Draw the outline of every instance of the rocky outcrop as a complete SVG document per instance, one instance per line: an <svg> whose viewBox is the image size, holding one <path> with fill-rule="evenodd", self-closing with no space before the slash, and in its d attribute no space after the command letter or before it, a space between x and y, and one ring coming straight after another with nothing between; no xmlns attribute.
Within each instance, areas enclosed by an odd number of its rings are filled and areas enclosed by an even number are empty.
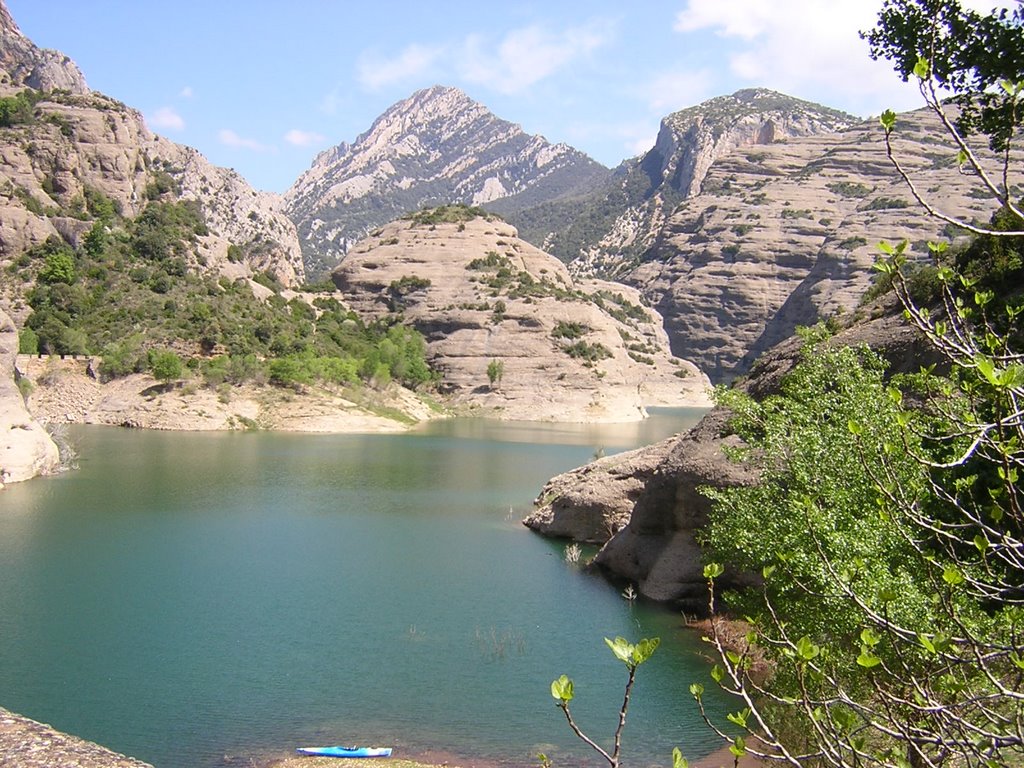
<svg viewBox="0 0 1024 768"><path fill-rule="evenodd" d="M58 51L39 49L23 35L2 0L0 0L0 85L26 87L44 91L58 89L77 94L89 94L89 89L83 75L71 59Z"/></svg>
<svg viewBox="0 0 1024 768"><path fill-rule="evenodd" d="M520 239L514 227L493 216L475 216L469 209L455 207L424 213L388 224L354 247L331 276L347 304L365 318L400 317L424 334L432 366L442 374L441 389L460 410L477 410L510 419L578 421L627 421L643 418L645 405L682 405L706 402L707 379L687 362L670 356L660 317L642 304L636 292L618 285L573 280L561 262ZM455 217L445 221L445 209Z"/></svg>
<svg viewBox="0 0 1024 768"><path fill-rule="evenodd" d="M21 392L15 382L14 369L18 346L18 332L9 316L0 310L0 489L6 483L24 481L40 475L56 472L60 467L59 449L46 431L27 409Z"/></svg>
<svg viewBox="0 0 1024 768"><path fill-rule="evenodd" d="M76 65L58 52L40 50L18 30L5 6L0 2L0 97L30 94L31 107L0 129L0 264L6 265L26 250L54 235L77 246L91 227L95 213L90 206L100 197L109 201L124 218L133 218L154 198L200 201L208 233L200 237L188 264L193 269L237 279L268 272L286 287L304 280L301 252L294 226L281 210L280 197L254 191L235 171L213 166L199 152L151 133L139 112L88 88ZM4 285L4 304L17 315L18 296L16 281Z"/></svg>
<svg viewBox="0 0 1024 768"><path fill-rule="evenodd" d="M314 272L330 270L355 243L375 228L402 215L432 205L455 203L483 205L502 200L502 214L508 216L521 208L574 196L602 180L610 173L605 168L566 144L551 144L542 137L525 134L519 126L500 119L456 88L436 86L419 91L391 107L351 144L343 143L318 155L311 166L286 193L287 210L298 227L308 267Z"/></svg>
<svg viewBox="0 0 1024 768"><path fill-rule="evenodd" d="M197 151L152 134L138 112L100 94L74 95L51 92L36 104L34 119L0 130L0 261L9 260L53 235L77 244L92 225L85 200L96 191L112 201L126 219L136 216L154 195L152 184L163 182L176 199L201 201L207 229L191 258L191 268L223 274L233 279L269 270L283 285L292 285L304 279L302 260L295 228L281 211L276 197L255 191L234 171L213 166ZM17 91L0 88L0 96L10 96ZM229 247L234 245L240 250L229 259Z"/></svg>
<svg viewBox="0 0 1024 768"><path fill-rule="evenodd" d="M58 765L64 768L153 768L149 764L114 752L99 745L61 732L49 726L0 708L0 763L7 768L53 768Z"/></svg>
<svg viewBox="0 0 1024 768"><path fill-rule="evenodd" d="M750 149L806 137L831 135L858 122L854 116L765 89L746 89L673 113L662 120L655 146L641 156L624 162L607 185L565 231L551 235L557 254L568 257L572 273L583 275L599 274L617 278L651 246L678 203L700 194L711 167L738 149Z"/></svg>
<svg viewBox="0 0 1024 768"><path fill-rule="evenodd" d="M546 536L591 544L604 544L628 524L638 498L643 492L648 482L669 454L676 442L673 437L653 445L604 457L584 466L554 477L545 484L535 502L536 510L523 521L526 526Z"/></svg>
<svg viewBox="0 0 1024 768"><path fill-rule="evenodd" d="M735 487L757 482L756 472L727 458L727 448L740 445L728 428L729 412L716 407L692 430L652 446L618 456L607 457L550 480L536 501L537 510L523 522L541 534L603 544L593 563L615 579L631 582L643 596L672 604L688 613L701 614L707 610L706 584L697 533L706 523L711 502L701 493L701 487ZM867 308L829 343L870 346L888 359L891 372L910 372L924 365L941 364L925 341L905 322L892 301ZM762 398L778 391L782 378L797 362L802 342L791 338L761 357L750 375L739 384L754 397ZM744 575L727 571L728 580L745 580Z"/></svg>
<svg viewBox="0 0 1024 768"><path fill-rule="evenodd" d="M728 381L747 370L756 356L792 334L795 328L854 309L871 281L878 240L910 240L915 258L927 259L927 241L945 239L950 233L939 220L924 215L886 158L881 130L874 124L864 123L844 131L736 148L713 164L698 195L685 200L674 210L641 262L620 272L621 279L636 287L664 315L674 354L694 360L715 381ZM974 178L959 173L951 153L938 138L937 120L930 113L916 112L899 116L896 151L915 177L919 186L943 211L967 219L989 217L991 205L974 197Z"/></svg>

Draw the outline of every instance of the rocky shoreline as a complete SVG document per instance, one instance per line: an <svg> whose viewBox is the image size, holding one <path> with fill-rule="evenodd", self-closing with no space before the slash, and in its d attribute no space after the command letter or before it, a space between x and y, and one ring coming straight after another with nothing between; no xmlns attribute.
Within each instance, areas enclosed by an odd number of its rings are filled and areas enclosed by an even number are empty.
<svg viewBox="0 0 1024 768"><path fill-rule="evenodd" d="M7 768L125 768L155 768L151 764L117 753L102 746L59 731L51 726L14 713L0 706L0 763ZM225 765L237 764L262 768L345 768L351 764L362 768L497 768L495 764L484 761L459 759L444 755L414 756L410 758L366 759L352 760L332 758L292 757L273 757L233 756L224 758ZM733 757L724 749L690 763L695 768L713 768L733 764ZM739 761L740 768L753 768L760 763L748 756Z"/></svg>

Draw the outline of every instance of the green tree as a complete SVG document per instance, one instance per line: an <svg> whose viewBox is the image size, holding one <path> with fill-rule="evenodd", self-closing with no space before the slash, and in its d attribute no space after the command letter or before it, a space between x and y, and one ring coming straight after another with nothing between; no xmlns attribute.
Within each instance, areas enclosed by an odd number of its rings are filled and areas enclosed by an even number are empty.
<svg viewBox="0 0 1024 768"><path fill-rule="evenodd" d="M1014 280L991 280L992 267L1020 276L1021 216L1009 194L1016 176L1015 155L1009 150L1021 127L1017 101L1023 91L1024 11L967 12L954 0L886 0L878 27L867 35L874 54L893 60L903 76L917 78L926 101L944 125L960 161L972 173L998 209L989 224L965 222L968 231L1003 245L981 259L951 258L946 243L929 244L935 267L937 302L927 307L915 295L908 275L907 243L883 244L879 266L911 322L944 359L949 376L931 372L886 389L890 404L881 399L876 385L852 389L853 399L840 399L830 422L804 392L790 389L766 410L740 403L738 427L752 449L745 458L760 466L766 488L756 493L780 506L756 511L745 489L715 493L717 501L710 535L718 559L760 568L765 587L734 599L749 609L754 623L744 648L726 648L715 621L711 640L719 651L713 679L738 698L741 709L727 718L746 733L744 749L794 766L1007 766L1024 764L1024 354L1019 350L1024 301ZM768 536L783 536L779 553L754 544L725 519L730 513L744 514L748 525L772 525L776 512L795 530L786 533L776 521ZM960 222L931 206L894 153L891 137L899 129L893 112L882 115L889 159L928 214L950 223ZM999 175L988 176L988 161L963 138L970 130L988 137L1000 169ZM856 369L839 370L817 397L832 397L852 380L871 383ZM755 653L772 660L776 674L767 683L750 675ZM714 607L716 580L724 571L718 563L708 563L706 574ZM953 116L938 95L940 87L951 90L961 113ZM806 376L814 361L804 361L794 376ZM855 401L870 391L867 411ZM690 689L700 703L700 684Z"/></svg>
<svg viewBox="0 0 1024 768"><path fill-rule="evenodd" d="M149 351L148 360L150 369L155 377L166 384L181 378L183 371L183 365L179 356L174 351L163 349L154 349Z"/></svg>
<svg viewBox="0 0 1024 768"><path fill-rule="evenodd" d="M47 254L44 264L39 273L39 280L47 284L61 283L70 285L75 282L76 276L74 256L67 250L63 249Z"/></svg>
<svg viewBox="0 0 1024 768"><path fill-rule="evenodd" d="M487 374L491 390L500 387L503 376L504 368L504 364L502 360L493 359L488 363Z"/></svg>
<svg viewBox="0 0 1024 768"><path fill-rule="evenodd" d="M39 341L38 334L32 329L28 327L23 327L19 333L19 354L26 354L35 355L39 353Z"/></svg>

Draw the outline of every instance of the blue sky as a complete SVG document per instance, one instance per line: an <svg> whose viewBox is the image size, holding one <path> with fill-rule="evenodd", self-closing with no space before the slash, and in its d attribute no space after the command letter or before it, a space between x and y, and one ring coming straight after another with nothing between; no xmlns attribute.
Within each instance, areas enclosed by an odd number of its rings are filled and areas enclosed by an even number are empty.
<svg viewBox="0 0 1024 768"><path fill-rule="evenodd" d="M8 8L24 33L39 46L61 50L77 62L92 87L143 111L152 130L200 150L215 164L235 168L256 188L282 193L310 164L317 151L357 138L390 104L434 83L457 86L499 116L556 142L567 142L610 167L651 147L663 115L743 87L764 86L864 116L920 106L917 90L900 83L888 64L872 62L856 32L872 26L882 0L706 0L491 2L341 2L337 0L174 0L7 0Z"/></svg>

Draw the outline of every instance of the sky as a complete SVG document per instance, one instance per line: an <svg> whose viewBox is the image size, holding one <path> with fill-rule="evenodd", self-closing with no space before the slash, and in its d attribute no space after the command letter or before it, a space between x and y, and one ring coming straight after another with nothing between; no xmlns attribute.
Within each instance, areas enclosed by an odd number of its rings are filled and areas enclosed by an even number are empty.
<svg viewBox="0 0 1024 768"><path fill-rule="evenodd" d="M887 62L873 62L857 32L873 27L882 0L603 0L428 2L313 0L173 0L5 0L21 31L41 47L60 50L78 63L91 87L142 111L151 130L199 150L217 165L234 168L257 189L283 193L325 148L352 141L391 105L432 84L456 86L497 115L553 142L566 142L609 167L652 148L662 116L744 87L766 87L865 117L922 106L918 90L901 82ZM964 4L987 10L994 1L970 0Z"/></svg>

